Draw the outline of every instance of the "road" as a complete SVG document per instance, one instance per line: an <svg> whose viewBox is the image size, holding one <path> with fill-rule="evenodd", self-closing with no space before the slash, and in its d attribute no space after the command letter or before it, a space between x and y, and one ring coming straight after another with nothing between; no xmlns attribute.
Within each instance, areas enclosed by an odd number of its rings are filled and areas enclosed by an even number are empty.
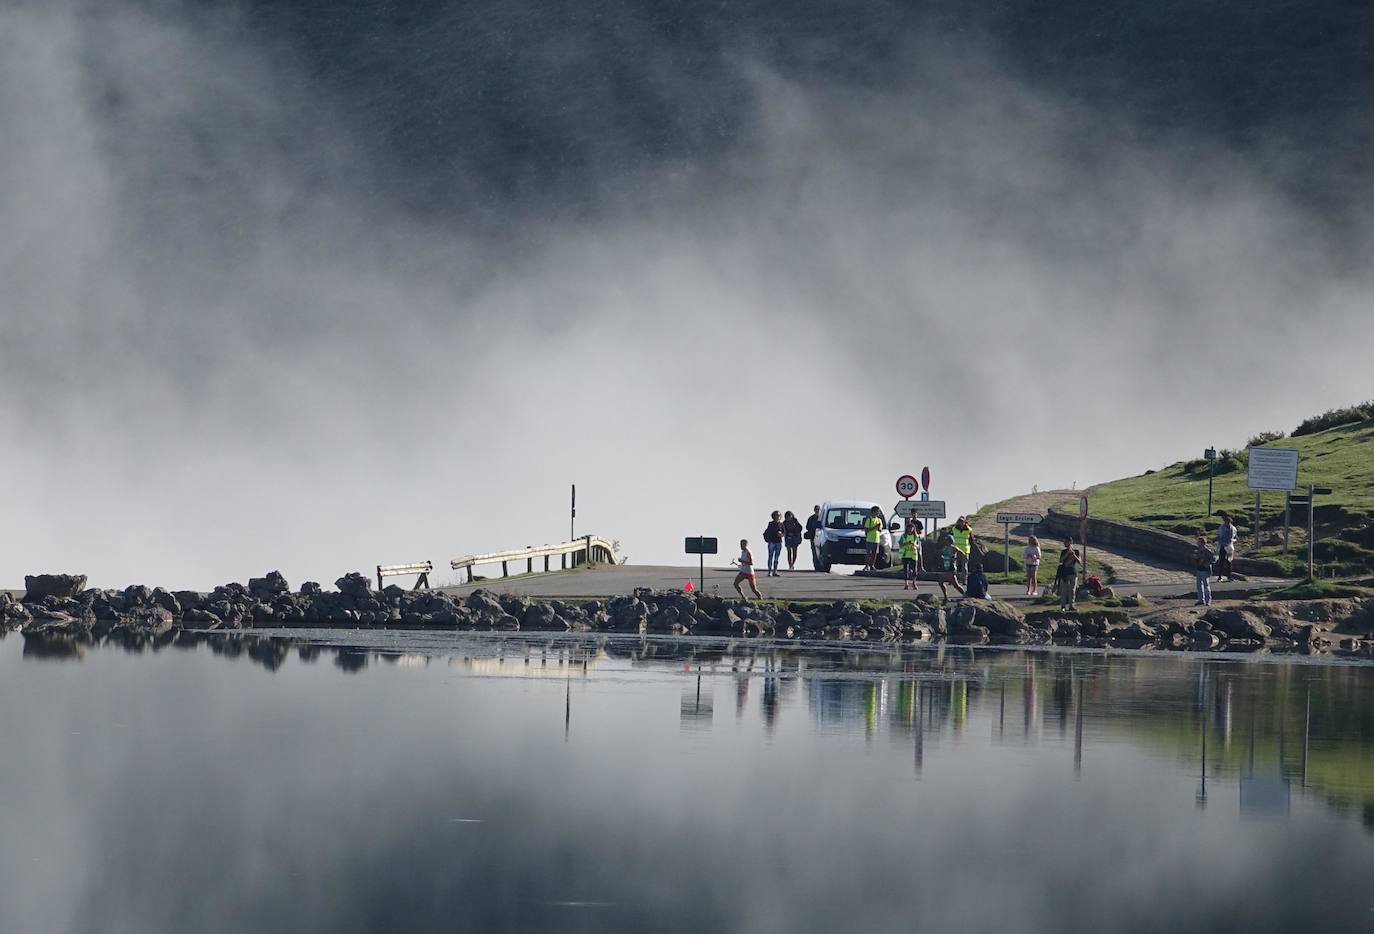
<svg viewBox="0 0 1374 934"><path fill-rule="evenodd" d="M539 598L601 598L632 593L637 587L658 590L682 588L689 579L697 586L698 569L694 567L617 565L577 571L538 573L509 578L496 578L444 589L460 595L478 588ZM783 571L778 579L760 576L757 584L765 597L801 600L821 600L902 599L911 597L911 591L903 591L900 581L798 570L794 572ZM1139 592L1148 598L1191 597L1191 580L1181 585L1175 582L1139 584L1116 588L1119 594ZM705 573L705 592L733 596L734 568L708 567ZM1214 592L1221 596L1283 585L1281 581L1214 583ZM993 581L991 596L1016 601L1025 600L1021 583L1003 584ZM922 581L919 592L940 593L937 584ZM951 588L951 597L958 597Z"/></svg>

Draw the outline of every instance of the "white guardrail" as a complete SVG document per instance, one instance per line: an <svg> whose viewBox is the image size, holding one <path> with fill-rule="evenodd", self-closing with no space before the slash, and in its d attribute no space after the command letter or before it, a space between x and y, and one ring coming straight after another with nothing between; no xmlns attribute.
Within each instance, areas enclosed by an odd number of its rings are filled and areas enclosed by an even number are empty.
<svg viewBox="0 0 1374 934"><path fill-rule="evenodd" d="M509 564L516 561L525 560L527 573L535 570L534 559L543 557L543 571L551 570L551 559L556 556L560 558L560 567L564 569L584 563L614 563L614 545L609 541L592 534L574 540L557 544L534 546L497 552L465 556L451 560L451 566L454 571L465 570L467 582L473 582L473 567L500 563L503 577L509 575Z"/></svg>

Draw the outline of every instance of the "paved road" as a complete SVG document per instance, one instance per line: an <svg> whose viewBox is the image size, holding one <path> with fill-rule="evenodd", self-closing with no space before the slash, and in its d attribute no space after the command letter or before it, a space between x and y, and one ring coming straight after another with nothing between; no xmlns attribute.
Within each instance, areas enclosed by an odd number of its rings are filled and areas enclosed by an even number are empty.
<svg viewBox="0 0 1374 934"><path fill-rule="evenodd" d="M689 579L697 586L697 567L622 565L575 571L528 575L507 579L497 578L445 589L450 592L465 593L477 588L544 598L601 598L632 593L636 588L666 589L681 588ZM799 570L795 572L783 572L779 578L759 577L759 587L765 597L824 600L845 599L903 599L911 596L911 591L903 591L900 580L880 579ZM1156 583L1117 587L1118 593L1137 592L1152 598L1191 596L1192 590L1189 580L1184 587L1174 583ZM733 597L734 569L707 567L705 574L705 591ZM1216 583L1213 588L1218 595L1281 585L1282 581ZM992 596L1015 600L1024 599L1020 583L1002 584L993 582ZM922 581L920 591L939 594L938 585ZM951 598L958 595L951 589Z"/></svg>

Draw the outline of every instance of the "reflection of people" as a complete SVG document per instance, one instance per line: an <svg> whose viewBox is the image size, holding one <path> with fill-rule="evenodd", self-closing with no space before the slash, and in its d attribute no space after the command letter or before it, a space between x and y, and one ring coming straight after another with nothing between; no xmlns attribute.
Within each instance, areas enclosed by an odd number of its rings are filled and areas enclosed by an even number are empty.
<svg viewBox="0 0 1374 934"><path fill-rule="evenodd" d="M733 584L742 599L746 599L740 584L748 581L749 586L755 597L761 599L761 595L756 586L756 575L754 569L754 560L746 539L740 539L741 554L736 562L739 570L734 580Z"/></svg>
<svg viewBox="0 0 1374 934"><path fill-rule="evenodd" d="M1037 536L1031 535L1026 546L1023 551L1023 561L1026 572L1026 596L1037 596L1038 586L1038 569L1042 555Z"/></svg>
<svg viewBox="0 0 1374 934"><path fill-rule="evenodd" d="M1210 606L1212 601L1210 586L1210 578L1216 557L1215 553L1208 546L1205 536L1198 535L1196 545L1195 560L1197 605L1204 606Z"/></svg>
<svg viewBox="0 0 1374 934"><path fill-rule="evenodd" d="M880 546L883 523L880 507L873 506L863 523L865 533L866 555L865 570L876 570Z"/></svg>
<svg viewBox="0 0 1374 934"><path fill-rule="evenodd" d="M782 526L789 570L795 570L798 549L803 539L803 528L792 511L788 510L785 514Z"/></svg>
<svg viewBox="0 0 1374 934"><path fill-rule="evenodd" d="M1232 517L1228 514L1224 514L1222 524L1217 531L1217 545L1218 557L1216 565L1216 572L1217 580L1221 581L1224 576L1227 580L1232 579L1232 563L1237 531Z"/></svg>
<svg viewBox="0 0 1374 934"><path fill-rule="evenodd" d="M821 506L816 504L813 508L813 514L809 516L805 526L804 538L810 542L812 569L819 569L820 562L816 538L817 530L822 526L821 511Z"/></svg>
<svg viewBox="0 0 1374 934"><path fill-rule="evenodd" d="M781 553L784 534L780 514L776 509L771 514L769 522L764 530L763 537L767 547L767 572L770 577L777 576L778 565Z"/></svg>

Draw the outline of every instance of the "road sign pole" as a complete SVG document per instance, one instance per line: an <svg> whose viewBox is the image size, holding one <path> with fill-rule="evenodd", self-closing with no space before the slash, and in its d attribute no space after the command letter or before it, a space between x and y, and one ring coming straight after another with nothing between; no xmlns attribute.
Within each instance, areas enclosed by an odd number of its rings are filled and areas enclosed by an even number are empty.
<svg viewBox="0 0 1374 934"><path fill-rule="evenodd" d="M570 517L570 541L576 541L575 527L576 509L576 486L572 483L571 490Z"/></svg>
<svg viewBox="0 0 1374 934"><path fill-rule="evenodd" d="M699 593L704 594L704 553L699 555L700 562L699 571Z"/></svg>
<svg viewBox="0 0 1374 934"><path fill-rule="evenodd" d="M1260 520L1261 494L1257 489L1255 493L1254 514L1254 522L1252 542L1252 553L1258 550L1260 542Z"/></svg>
<svg viewBox="0 0 1374 934"><path fill-rule="evenodd" d="M1285 492L1284 519L1282 553L1286 556L1289 550L1289 537L1290 521L1291 499L1291 492Z"/></svg>
<svg viewBox="0 0 1374 934"><path fill-rule="evenodd" d="M1004 583L1010 583L1011 578L1010 574L1009 553L1009 535L1010 523L1003 523L1004 527Z"/></svg>
<svg viewBox="0 0 1374 934"><path fill-rule="evenodd" d="M1308 485L1308 576L1309 580L1314 579L1314 520L1313 485Z"/></svg>
<svg viewBox="0 0 1374 934"><path fill-rule="evenodd" d="M1213 515L1213 493L1214 461L1209 460L1209 479L1207 509L1207 516L1210 517Z"/></svg>

